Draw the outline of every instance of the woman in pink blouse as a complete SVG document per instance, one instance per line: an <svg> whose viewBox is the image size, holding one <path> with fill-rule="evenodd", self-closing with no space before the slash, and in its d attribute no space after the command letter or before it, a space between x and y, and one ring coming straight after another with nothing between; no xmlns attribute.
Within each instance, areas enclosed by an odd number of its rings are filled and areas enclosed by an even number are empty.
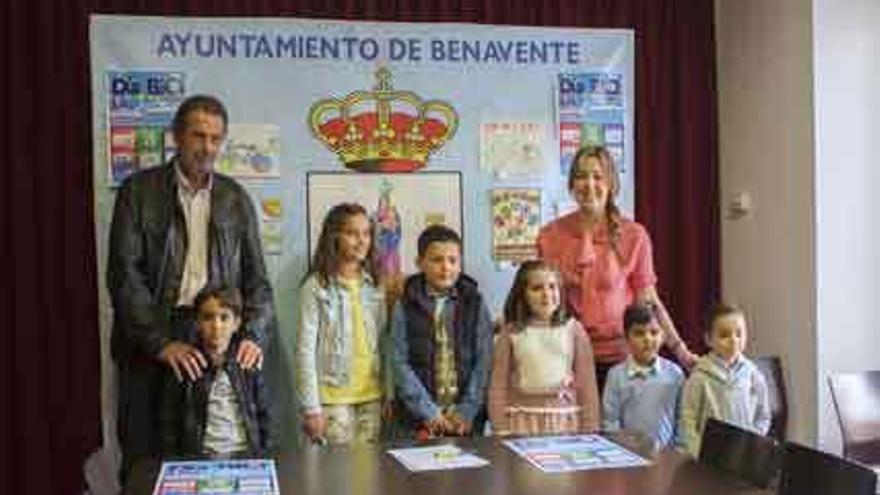
<svg viewBox="0 0 880 495"><path fill-rule="evenodd" d="M665 333L665 343L683 365L691 367L697 358L682 340L657 293L650 238L643 225L622 216L614 200L620 186L613 159L605 147L587 146L580 149L573 159L568 178L569 191L579 206L578 210L557 219L542 227L538 239L538 247L541 257L559 268L563 275L568 307L589 334L594 353L598 383L601 391L608 369L627 357L622 317L626 306L637 300L654 304Z"/></svg>

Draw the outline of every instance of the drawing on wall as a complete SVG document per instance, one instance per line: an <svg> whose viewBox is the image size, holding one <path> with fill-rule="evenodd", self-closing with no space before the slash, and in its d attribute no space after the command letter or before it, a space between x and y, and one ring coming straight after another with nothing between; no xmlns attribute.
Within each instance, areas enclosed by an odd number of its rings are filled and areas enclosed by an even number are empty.
<svg viewBox="0 0 880 495"><path fill-rule="evenodd" d="M309 243L309 259L313 256L324 217L334 205L344 202L354 202L363 206L377 223L375 236L380 270L386 270L390 273L412 274L416 271L415 262L417 237L426 226L433 224L445 224L460 233L463 225L461 202L461 172L426 172L407 174L357 174L342 172L309 172L307 176L307 204Z"/></svg>
<svg viewBox="0 0 880 495"><path fill-rule="evenodd" d="M402 233L401 228L400 215L395 204L393 183L386 180L381 183L378 202L371 214L375 230L374 237L374 254L376 263L377 273L382 280L393 280L399 278L402 274L400 247Z"/></svg>
<svg viewBox="0 0 880 495"><path fill-rule="evenodd" d="M491 195L493 244L492 249L493 259L497 262L508 262L517 263L538 257L536 242L541 223L541 189L515 189L507 188L492 190Z"/></svg>
<svg viewBox="0 0 880 495"><path fill-rule="evenodd" d="M245 183L245 187L251 197L258 215L260 232L263 251L265 255L278 255L282 253L284 237L282 227L284 219L281 186L276 180L262 183Z"/></svg>
<svg viewBox="0 0 880 495"><path fill-rule="evenodd" d="M346 168L363 172L411 172L425 167L430 155L443 146L455 135L459 118L453 106L445 101L433 99L425 100L412 91L394 89L392 85L392 72L386 67L381 67L375 72L376 84L372 91L356 91L341 98L325 98L313 104L308 114L308 124L313 136L335 153Z"/></svg>
<svg viewBox="0 0 880 495"><path fill-rule="evenodd" d="M280 178L280 132L278 126L270 124L244 123L229 123L227 137L223 153L218 157L217 170L222 173L242 179Z"/></svg>
<svg viewBox="0 0 880 495"><path fill-rule="evenodd" d="M546 168L543 152L546 130L542 123L534 122L508 121L510 122L488 122L480 125L480 163L482 169L493 174L499 178L541 178Z"/></svg>

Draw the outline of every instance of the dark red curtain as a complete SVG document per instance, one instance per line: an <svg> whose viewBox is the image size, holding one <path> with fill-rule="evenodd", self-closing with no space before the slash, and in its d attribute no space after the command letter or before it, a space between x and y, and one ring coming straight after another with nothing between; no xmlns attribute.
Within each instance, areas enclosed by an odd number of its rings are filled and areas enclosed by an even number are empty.
<svg viewBox="0 0 880 495"><path fill-rule="evenodd" d="M719 276L716 94L714 76L713 0L507 0L462 1L368 0L363 4L349 0L103 0L9 0L3 8L5 74L1 79L6 129L0 135L2 153L3 241L0 245L6 270L2 301L3 355L2 457L0 477L7 493L78 493L83 487L81 465L86 455L100 445L100 373L96 261L93 218L91 108L88 50L88 14L96 13L228 16L287 16L418 22L432 21L579 27L633 28L636 33L636 78L637 214L653 236L660 291L685 338L701 350L701 314L718 293Z"/></svg>

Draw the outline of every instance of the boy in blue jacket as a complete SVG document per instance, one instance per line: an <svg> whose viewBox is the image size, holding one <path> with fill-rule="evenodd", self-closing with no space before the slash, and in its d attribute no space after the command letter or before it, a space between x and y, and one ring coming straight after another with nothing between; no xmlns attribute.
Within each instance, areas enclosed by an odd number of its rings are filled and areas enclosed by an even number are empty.
<svg viewBox="0 0 880 495"><path fill-rule="evenodd" d="M491 365L493 336L490 315L475 281L461 272L462 240L455 231L443 225L431 225L419 235L417 264L421 272L405 280L402 296L395 307L392 319L393 361L397 399L402 406L400 413L404 431L414 432L417 438L436 436L458 436L481 432L485 415L486 392Z"/></svg>

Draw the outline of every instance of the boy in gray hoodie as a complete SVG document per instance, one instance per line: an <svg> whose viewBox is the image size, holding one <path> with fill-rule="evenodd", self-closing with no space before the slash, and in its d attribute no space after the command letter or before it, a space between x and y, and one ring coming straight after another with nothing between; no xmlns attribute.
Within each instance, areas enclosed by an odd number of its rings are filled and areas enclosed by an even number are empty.
<svg viewBox="0 0 880 495"><path fill-rule="evenodd" d="M748 337L744 312L736 306L720 303L711 312L707 337L711 352L699 360L685 384L682 393L679 420L679 439L683 450L695 457L699 455L701 437L706 420L711 417L763 435L768 431L771 420L768 390L765 379L755 364L742 354Z"/></svg>

